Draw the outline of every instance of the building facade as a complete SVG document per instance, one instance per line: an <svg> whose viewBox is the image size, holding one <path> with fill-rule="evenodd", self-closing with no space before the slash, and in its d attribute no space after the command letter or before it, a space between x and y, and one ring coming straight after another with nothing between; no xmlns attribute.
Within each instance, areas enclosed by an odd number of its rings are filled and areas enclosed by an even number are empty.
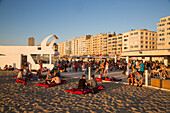
<svg viewBox="0 0 170 113"><path fill-rule="evenodd" d="M157 23L158 28L157 26L157 37L158 35L157 44L157 48L160 49L170 49L170 16L167 17L161 18L160 17L160 21L161 22Z"/></svg>
<svg viewBox="0 0 170 113"><path fill-rule="evenodd" d="M144 50L152 50L157 49L157 35L156 37L157 32L153 31L150 31L146 29L140 29L136 30L132 30L128 32L124 33L123 34L122 47L122 51L124 52L129 51Z"/></svg>

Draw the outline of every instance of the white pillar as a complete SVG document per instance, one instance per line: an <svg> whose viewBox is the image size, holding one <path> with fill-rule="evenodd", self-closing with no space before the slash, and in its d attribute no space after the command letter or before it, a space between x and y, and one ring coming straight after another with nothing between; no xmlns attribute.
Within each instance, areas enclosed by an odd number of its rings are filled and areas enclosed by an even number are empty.
<svg viewBox="0 0 170 113"><path fill-rule="evenodd" d="M52 64L52 60L51 62L52 59L51 57L52 57L50 53L50 62L48 63Z"/></svg>
<svg viewBox="0 0 170 113"><path fill-rule="evenodd" d="M115 64L117 61L117 56L115 54Z"/></svg>
<svg viewBox="0 0 170 113"><path fill-rule="evenodd" d="M91 73L91 67L89 67L88 70L89 74L88 72L88 78L90 81Z"/></svg>
<svg viewBox="0 0 170 113"><path fill-rule="evenodd" d="M128 65L129 61L129 56L126 56L127 67L127 71L125 72L127 76L128 74L129 76L129 69Z"/></svg>
<svg viewBox="0 0 170 113"><path fill-rule="evenodd" d="M168 57L166 55L164 58L164 62L165 66L168 66Z"/></svg>
<svg viewBox="0 0 170 113"><path fill-rule="evenodd" d="M145 86L148 86L148 70L145 70Z"/></svg>

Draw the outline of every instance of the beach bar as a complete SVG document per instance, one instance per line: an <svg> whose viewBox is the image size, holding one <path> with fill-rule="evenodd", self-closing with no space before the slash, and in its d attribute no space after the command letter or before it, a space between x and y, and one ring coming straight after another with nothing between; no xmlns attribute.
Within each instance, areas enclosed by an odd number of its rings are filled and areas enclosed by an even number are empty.
<svg viewBox="0 0 170 113"><path fill-rule="evenodd" d="M41 42L40 46L0 46L0 66L2 70L5 65L10 65L14 67L15 69L17 68L21 68L21 67L24 62L28 62L30 70L31 69L38 69L39 67L39 62L41 59L43 63L43 67L46 67L52 69L54 66L55 55L55 51L52 48L52 47L54 43L58 38L56 35L51 35L47 37ZM48 46L47 42L51 37L54 37L54 39Z"/></svg>

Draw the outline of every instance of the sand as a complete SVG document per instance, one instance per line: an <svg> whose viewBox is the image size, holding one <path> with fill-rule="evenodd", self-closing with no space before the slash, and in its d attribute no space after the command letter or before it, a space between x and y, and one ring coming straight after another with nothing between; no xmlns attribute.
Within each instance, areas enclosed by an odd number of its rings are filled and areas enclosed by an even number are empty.
<svg viewBox="0 0 170 113"><path fill-rule="evenodd" d="M16 83L12 76L17 74L17 72L0 72L0 112L36 112L34 113L43 112L55 112L74 113L78 112L83 113L89 112L94 113L102 113L113 112L117 113L122 112L126 113L131 112L170 112L170 91L165 91L144 87L129 86L127 85L112 83L102 83L107 89L96 94L77 95L64 92L67 89L77 87L78 81L80 79L72 78L66 78L67 82L68 83L57 86L48 88L38 87L33 85L39 81L34 81L28 82L27 87L20 83Z"/></svg>

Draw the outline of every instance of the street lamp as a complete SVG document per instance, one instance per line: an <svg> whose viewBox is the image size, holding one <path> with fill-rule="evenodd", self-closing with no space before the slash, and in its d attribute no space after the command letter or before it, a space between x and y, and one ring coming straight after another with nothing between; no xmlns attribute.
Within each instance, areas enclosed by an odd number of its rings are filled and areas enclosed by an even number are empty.
<svg viewBox="0 0 170 113"><path fill-rule="evenodd" d="M58 65L57 59L56 61L55 63L55 58L56 60L58 55L60 55L58 51L56 50L55 49L54 60L54 67L57 65ZM56 63L57 61L57 64Z"/></svg>

